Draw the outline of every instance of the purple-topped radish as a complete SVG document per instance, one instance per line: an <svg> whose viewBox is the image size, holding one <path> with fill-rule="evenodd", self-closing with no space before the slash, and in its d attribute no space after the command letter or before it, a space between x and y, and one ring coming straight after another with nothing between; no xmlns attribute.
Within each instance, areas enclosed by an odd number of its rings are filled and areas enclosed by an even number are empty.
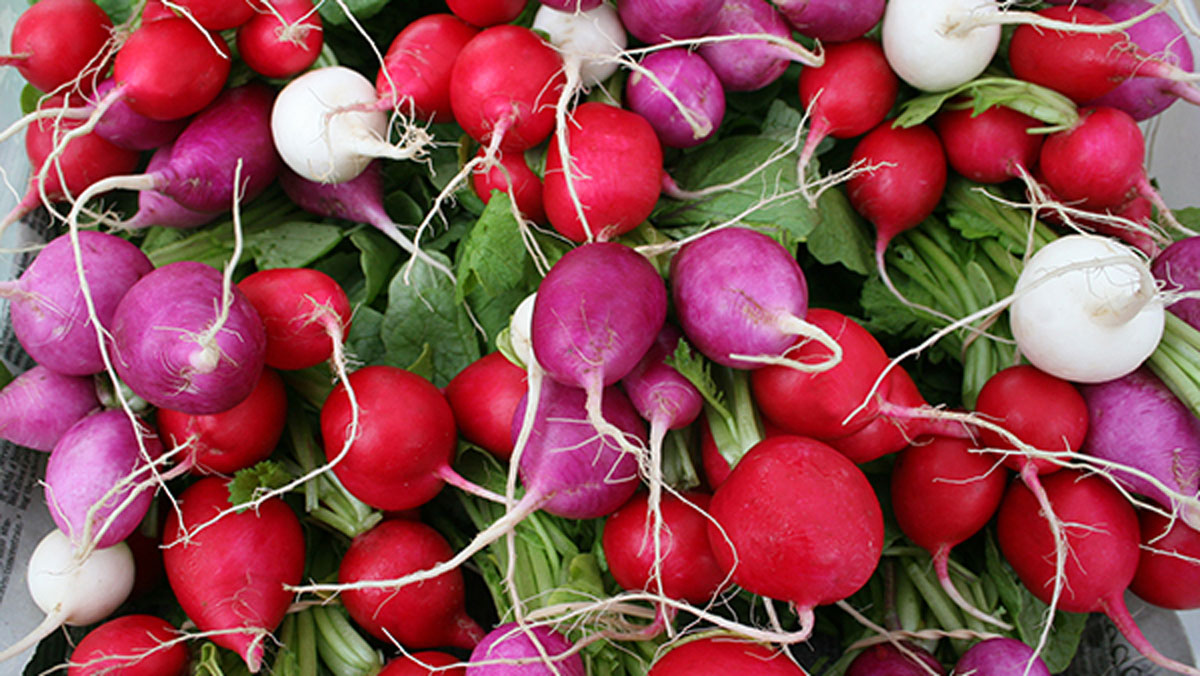
<svg viewBox="0 0 1200 676"><path fill-rule="evenodd" d="M1051 676L1048 668L1040 657L1036 656L1032 648L1017 639L1002 637L996 637L976 643L961 656L954 669L954 673L962 675L971 674L978 676Z"/></svg>
<svg viewBox="0 0 1200 676"><path fill-rule="evenodd" d="M681 331L672 324L664 324L655 341L631 372L622 379L622 385L634 406L642 417L651 422L652 428L651 437L655 436L654 427L662 427L659 437L668 429L677 429L691 424L699 415L703 406L703 399L696 387L676 370L664 361L673 355L682 336Z"/></svg>
<svg viewBox="0 0 1200 676"><path fill-rule="evenodd" d="M777 0L776 4L792 26L801 34L826 42L840 42L847 41L860 37L877 24L884 13L885 0L859 0L855 2L847 2L839 0Z"/></svg>
<svg viewBox="0 0 1200 676"><path fill-rule="evenodd" d="M156 406L193 414L210 414L228 410L247 397L257 384L264 361L266 339L263 323L245 296L233 286L225 290L221 274L212 267L190 260L161 266L131 287L113 313L112 330L116 371L123 381L140 396Z"/></svg>
<svg viewBox="0 0 1200 676"><path fill-rule="evenodd" d="M102 549L119 543L135 530L148 510L155 491L147 462L162 454L162 444L139 420L137 429L123 410L109 410L85 417L64 434L51 453L45 474L45 498L51 515L59 529L66 534L76 547Z"/></svg>
<svg viewBox="0 0 1200 676"><path fill-rule="evenodd" d="M794 59L794 55L779 45L756 40L709 42L699 46L699 53L708 63L727 91L753 91L763 88L778 79ZM780 13L765 0L725 0L717 13L716 20L706 33L710 36L719 36L749 34L769 34L790 42L791 32Z"/></svg>
<svg viewBox="0 0 1200 676"><path fill-rule="evenodd" d="M572 643L561 634L543 625L534 625L523 627L515 623L506 623L497 627L487 634L472 651L466 671L467 676L585 676L586 672L581 657L576 653L558 657L572 648Z"/></svg>
<svg viewBox="0 0 1200 676"><path fill-rule="evenodd" d="M729 227L713 231L684 245L672 258L670 274L675 309L683 332L697 349L715 362L735 368L752 369L768 363L782 363L804 369L819 370L833 366L841 359L841 347L822 330L804 321L809 306L806 280L795 258L781 245L766 235L746 228ZM833 354L825 364L806 365L786 359L798 335L812 338L827 346Z"/></svg>
<svg viewBox="0 0 1200 676"><path fill-rule="evenodd" d="M95 133L102 138L120 147L133 150L151 150L171 142L180 134L187 124L186 118L170 120L158 120L147 117L131 108L126 100L119 99L105 111L96 124ZM98 97L102 98L114 88L115 84L111 78L99 83L96 92Z"/></svg>
<svg viewBox="0 0 1200 676"><path fill-rule="evenodd" d="M226 210L208 212L189 209L158 190L143 190L138 192L138 210L132 217L120 223L119 228L134 229L155 226L186 229L200 226L212 221ZM174 144L169 143L158 148L152 155L146 167L146 172L152 174L169 166Z"/></svg>
<svg viewBox="0 0 1200 676"><path fill-rule="evenodd" d="M618 10L621 21L628 32L643 42L653 44L679 39L695 38L704 35L713 25L723 0L619 0Z"/></svg>
<svg viewBox="0 0 1200 676"><path fill-rule="evenodd" d="M1173 291L1187 292L1200 290L1200 237L1193 236L1176 241L1161 252L1152 262L1151 271L1155 278L1165 283L1164 290L1169 293ZM1186 298L1170 304L1167 309L1182 319L1194 328L1200 329L1200 299Z"/></svg>
<svg viewBox="0 0 1200 676"><path fill-rule="evenodd" d="M626 102L629 108L648 120L663 145L678 148L688 148L704 142L715 134L725 113L725 97L721 82L703 57L683 48L673 48L651 53L641 63L641 68L627 79Z"/></svg>
<svg viewBox="0 0 1200 676"><path fill-rule="evenodd" d="M90 321L85 299L81 290L74 251L69 235L62 235L51 241L39 254L17 280L0 283L0 296L9 299L13 331L24 349L38 363L57 372L69 375L88 375L104 369L96 328ZM102 327L109 328L116 305L130 287L154 268L148 258L134 244L116 236L93 231L78 232L84 273L96 314Z"/></svg>
<svg viewBox="0 0 1200 676"><path fill-rule="evenodd" d="M37 365L19 375L0 391L0 438L28 448L44 451L52 450L60 437L78 421L100 407L93 378L60 374L44 366Z"/></svg>
<svg viewBox="0 0 1200 676"><path fill-rule="evenodd" d="M913 643L903 642L904 651L890 643L881 643L867 647L853 660L845 672L845 676L945 676L945 670L932 654Z"/></svg>
<svg viewBox="0 0 1200 676"><path fill-rule="evenodd" d="M1139 121L1145 120L1163 111L1182 96L1186 96L1183 83L1165 78L1151 77L1131 77L1106 94L1090 102L1090 105L1104 105L1121 109ZM1184 34L1173 18L1167 12L1159 12L1125 29L1128 39L1144 53L1173 64L1183 71L1192 71L1194 63L1192 51ZM1144 0L1098 0L1090 5L1117 23L1145 13L1154 6Z"/></svg>
<svg viewBox="0 0 1200 676"><path fill-rule="evenodd" d="M601 5L604 0L539 0L542 5L558 11L566 12L587 11L591 10Z"/></svg>

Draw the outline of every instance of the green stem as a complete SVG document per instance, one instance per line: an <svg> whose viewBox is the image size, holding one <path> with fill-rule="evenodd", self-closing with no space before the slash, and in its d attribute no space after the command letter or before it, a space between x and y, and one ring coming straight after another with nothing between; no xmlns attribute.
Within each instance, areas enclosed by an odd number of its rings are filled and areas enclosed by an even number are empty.
<svg viewBox="0 0 1200 676"><path fill-rule="evenodd" d="M946 595L932 573L932 565L926 555L924 565L916 559L903 559L903 569L922 598L933 614L941 628L948 630L958 629L964 626L962 615L954 604Z"/></svg>
<svg viewBox="0 0 1200 676"><path fill-rule="evenodd" d="M932 271L948 284L961 300L961 308L967 315L979 309L978 302L968 280L962 273L960 266L930 237L925 233L919 230L913 230L906 233L910 243Z"/></svg>
<svg viewBox="0 0 1200 676"><path fill-rule="evenodd" d="M907 573L898 567L895 576L895 616L901 630L915 631L921 629L921 619L922 605L916 589Z"/></svg>
<svg viewBox="0 0 1200 676"><path fill-rule="evenodd" d="M318 676L318 659L315 621L310 609L296 614L297 638L297 643L294 648L297 655L299 676Z"/></svg>
<svg viewBox="0 0 1200 676"><path fill-rule="evenodd" d="M313 606L312 609L317 631L317 644L322 660L340 675L352 676L370 676L378 672L382 666L381 658L370 645L354 628L336 607Z"/></svg>
<svg viewBox="0 0 1200 676"><path fill-rule="evenodd" d="M1168 311L1165 319L1164 334L1158 346L1148 359L1148 365L1170 390L1195 414L1200 416L1200 332L1174 314Z"/></svg>

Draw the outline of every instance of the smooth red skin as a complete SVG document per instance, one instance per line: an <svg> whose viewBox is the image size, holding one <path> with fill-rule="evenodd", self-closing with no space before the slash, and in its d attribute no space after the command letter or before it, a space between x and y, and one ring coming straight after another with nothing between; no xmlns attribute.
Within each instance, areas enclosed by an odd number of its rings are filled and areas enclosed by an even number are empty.
<svg viewBox="0 0 1200 676"><path fill-rule="evenodd" d="M131 34L115 58L113 78L124 99L137 112L154 120L174 120L197 113L214 100L224 87L231 67L232 59L224 42L217 36L206 35L186 19L176 17L160 19L143 24Z"/></svg>
<svg viewBox="0 0 1200 676"><path fill-rule="evenodd" d="M418 662L435 667L445 667L462 662L458 658L447 653L436 651L420 651L405 655L400 655L385 665L376 676L466 676L466 667L460 667L448 669L431 670L421 666Z"/></svg>
<svg viewBox="0 0 1200 676"><path fill-rule="evenodd" d="M711 491L715 491L728 477L732 470L729 462L721 453L711 434L711 430L706 417L701 417L701 436L700 447L702 464L707 485ZM772 424L769 420L763 419L763 438L789 434Z"/></svg>
<svg viewBox="0 0 1200 676"><path fill-rule="evenodd" d="M551 45L530 29L511 25L501 25L485 29L469 41L461 50L452 67L450 79L450 103L454 118L469 136L481 144L488 145L498 125L509 125L503 131L500 149L506 152L521 152L539 144L551 134L555 125L555 106L565 82L563 59Z"/></svg>
<svg viewBox="0 0 1200 676"><path fill-rule="evenodd" d="M847 195L856 211L876 226L879 243L885 244L898 234L918 224L930 215L940 200L946 182L947 170L944 152L936 134L926 125L895 129L886 120L861 139L852 153L851 163L862 160L872 165L885 162L893 164L868 173L862 173L850 178L847 184Z"/></svg>
<svg viewBox="0 0 1200 676"><path fill-rule="evenodd" d="M196 415L160 408L157 413L157 425L160 435L168 446L178 446L188 443L186 454L194 463L190 470L194 474L216 474L231 475L237 471L251 466L270 456L281 438L286 423L287 397L282 379L274 369L264 368L258 383L248 397L231 409L211 415Z"/></svg>
<svg viewBox="0 0 1200 676"><path fill-rule="evenodd" d="M41 0L26 8L13 24L10 45L11 61L5 60L4 65L14 65L25 79L40 92L51 92L63 85L75 81L90 64L98 78L104 72L103 64L91 62L107 47L112 35L113 24L109 16L93 0ZM79 84L89 92L93 82L89 77Z"/></svg>
<svg viewBox="0 0 1200 676"><path fill-rule="evenodd" d="M1113 89L1130 74L1115 56L1120 53L1122 44L1128 41L1122 32L1104 34L1070 33L1026 25L1020 25L1013 33L1009 49L1009 65L1017 78L1047 87L1063 94L1077 103L1090 101L1104 95ZM1099 11L1079 6L1056 6L1037 11L1039 15L1047 18L1084 24L1109 24L1113 21Z"/></svg>
<svg viewBox="0 0 1200 676"><path fill-rule="evenodd" d="M996 466L995 459L987 454L973 451L970 443L964 440L936 437L912 445L900 453L891 475L891 499L894 513L901 531L916 544L932 554L944 547L953 547L974 535L990 520L999 505L1007 484L1007 472Z"/></svg>
<svg viewBox="0 0 1200 676"><path fill-rule="evenodd" d="M726 575L717 562L709 544L707 531L709 520L696 509L706 510L711 498L706 494L689 491L682 495L696 506L689 505L673 494L664 494L660 503L663 522L660 569L664 594L668 597L700 605L709 603L725 586ZM647 590L657 592L658 588L651 574L655 559L652 516L649 512L648 492L639 492L617 511L607 517L603 528L602 543L605 559L616 583L626 590L635 591Z"/></svg>
<svg viewBox="0 0 1200 676"><path fill-rule="evenodd" d="M570 155L574 189L583 206L594 240L605 241L618 237L640 225L650 215L660 195L663 170L662 148L652 126L643 118L635 113L602 103L588 102L575 108L567 127L567 150ZM556 231L576 243L588 239L568 190L557 135L550 141L546 163L543 200L547 218Z"/></svg>
<svg viewBox="0 0 1200 676"><path fill-rule="evenodd" d="M313 64L319 55L323 44L323 25L319 13L313 11L313 3L309 0L270 0L272 7L278 12L279 16L264 9L239 26L236 35L236 42L240 58L254 71L268 78L288 78L303 71ZM281 39L278 32L287 28L292 39Z"/></svg>
<svg viewBox="0 0 1200 676"><path fill-rule="evenodd" d="M335 280L325 273L307 268L276 268L254 272L237 284L239 288L262 318L267 338L265 365L282 370L292 370L310 367L329 360L332 354L334 340L322 323L313 319L314 312L331 312L342 328L343 340L350 327L352 312L349 300L344 290Z"/></svg>
<svg viewBox="0 0 1200 676"><path fill-rule="evenodd" d="M211 31L219 31L239 27L251 19L255 14L255 10L250 0L177 0L178 4L191 14L200 25Z"/></svg>
<svg viewBox="0 0 1200 676"><path fill-rule="evenodd" d="M495 189L508 195L511 182L511 198L515 196L515 203L520 213L526 218L540 224L546 223L546 216L543 204L543 180L529 168L523 153L500 153L498 159L500 166L492 166L486 171L476 171L471 177L473 191L485 204L489 203ZM481 148L479 154L480 158L484 155L485 149Z"/></svg>
<svg viewBox="0 0 1200 676"><path fill-rule="evenodd" d="M715 635L682 642L664 655L651 666L647 676L694 676L712 674L753 674L757 676L799 676L806 673L799 667L780 649L765 644L750 642L732 635Z"/></svg>
<svg viewBox="0 0 1200 676"><path fill-rule="evenodd" d="M355 622L373 636L384 641L397 641L411 650L441 647L473 648L484 635L482 628L466 614L464 603L464 586L461 571L453 570L421 583L398 588L368 589L347 589L339 595L343 604ZM383 521L367 532L355 538L340 562L338 584L351 584L361 581L399 578L432 567L453 557L454 551L436 530L418 521L398 519Z"/></svg>
<svg viewBox="0 0 1200 676"><path fill-rule="evenodd" d="M441 13L423 16L409 24L394 38L384 57L384 66L376 78L376 91L382 105L402 104L402 110L408 111L410 106L419 118L437 122L449 122L455 120L450 101L451 72L460 51L479 31L451 14ZM385 74L390 74L390 83Z"/></svg>
<svg viewBox="0 0 1200 676"><path fill-rule="evenodd" d="M1088 430L1089 412L1083 396L1073 384L1044 372L1030 365L1016 365L1005 369L992 376L981 389L976 401L976 412L990 421L1003 427L1034 448L1058 452L1065 451L1077 452L1083 445ZM1047 459L1008 455L1004 459L1004 465L1018 472L1026 462L1033 462L1039 475L1058 471L1061 466ZM996 432L981 428L980 433L984 447L1011 449L1016 447Z"/></svg>
<svg viewBox="0 0 1200 676"><path fill-rule="evenodd" d="M47 172L44 184L46 192L52 201L64 200L67 194L77 196L94 183L106 178L133 173L141 157L137 151L121 148L102 138L93 131L71 140ZM56 139L82 124L82 120L62 120L42 119L31 123L26 129L25 146L31 167L40 169L57 144ZM31 178L28 194L22 202L32 201L31 206L41 203L37 183L37 169Z"/></svg>
<svg viewBox="0 0 1200 676"><path fill-rule="evenodd" d="M425 378L396 367L380 365L365 367L351 374L349 380L360 408L359 435L346 454L334 468L334 472L351 494L368 504L381 510L404 510L424 505L442 489L443 481L434 473L449 464L453 456L457 436L453 412L442 393ZM321 428L326 458L331 461L342 453L352 416L350 401L344 383L339 383L325 401L321 413Z"/></svg>
<svg viewBox="0 0 1200 676"><path fill-rule="evenodd" d="M186 642L179 642L166 649L156 649L163 643L181 638L179 632L165 620L151 615L138 614L123 616L107 621L93 629L78 643L71 655L67 676L183 676L188 673L190 659Z"/></svg>
<svg viewBox="0 0 1200 676"><path fill-rule="evenodd" d="M1084 208L1098 211L1120 206L1133 197L1139 181L1144 175L1144 138L1134 119L1119 109L1104 107L1081 108L1079 122L1072 128L1049 135L1044 142L1038 158L1041 176L1056 196L1063 201Z"/></svg>
<svg viewBox="0 0 1200 676"><path fill-rule="evenodd" d="M725 534L713 523L708 526L710 543L723 570L732 572L733 582L754 593L795 604L801 611L847 598L863 586L878 565L883 545L883 518L878 499L864 474L849 460L826 444L802 437L778 435L756 444L741 460L713 495L709 511ZM739 556L734 568L734 548Z"/></svg>
<svg viewBox="0 0 1200 676"><path fill-rule="evenodd" d="M1120 596L1133 579L1139 559L1139 524L1134 508L1107 479L1067 469L1046 476L1042 483L1057 518L1070 526L1063 529L1069 554L1065 560L1065 577L1058 608L1070 612L1106 611L1109 601ZM1031 491L1020 481L1010 483L998 512L996 535L1001 552L1023 583L1035 597L1048 604L1053 593L1055 570L1055 543L1048 523Z"/></svg>
<svg viewBox="0 0 1200 676"><path fill-rule="evenodd" d="M201 632L231 630L243 628L273 632L283 620L294 596L284 585L299 585L303 575L305 560L305 539L299 519L289 506L279 498L268 499L255 509L228 513L202 530L192 533L186 544L180 541L185 526L189 532L230 507L227 481L214 477L202 478L186 489L179 498L179 511L169 509L164 535L163 561L170 587L187 615ZM261 663L263 650L262 634L228 632L211 635L209 640L240 655L254 672Z"/></svg>
<svg viewBox="0 0 1200 676"><path fill-rule="evenodd" d="M526 6L526 0L447 0L447 5L453 14L467 23L481 28L510 23L518 17Z"/></svg>
<svg viewBox="0 0 1200 676"><path fill-rule="evenodd" d="M812 129L841 140L864 134L882 122L893 106L899 90L899 80L886 61L882 48L876 40L861 38L852 41L825 45L825 61L822 67L801 69L798 87L801 102L806 110L811 106Z"/></svg>
<svg viewBox="0 0 1200 676"><path fill-rule="evenodd" d="M863 464L903 449L926 432L922 420L904 421L881 415L853 434L826 441L832 446L856 464ZM928 405L908 372L901 367L896 367L890 373L884 385L889 403L900 407L917 408Z"/></svg>
<svg viewBox="0 0 1200 676"><path fill-rule="evenodd" d="M444 394L452 410L459 433L464 439L481 447L502 460L507 460L513 452L512 421L518 405L526 392L526 372L497 351L488 354L464 368L446 386Z"/></svg>
<svg viewBox="0 0 1200 676"><path fill-rule="evenodd" d="M1179 518L1172 523L1167 517L1149 510L1139 510L1140 540L1142 548L1136 572L1129 588L1143 600L1160 607L1176 610L1189 610L1200 608L1200 565L1194 561L1200 558L1200 533L1190 527ZM1158 552L1172 552L1181 556L1174 556ZM1192 562L1179 557L1190 557Z"/></svg>
<svg viewBox="0 0 1200 676"><path fill-rule="evenodd" d="M130 599L139 599L156 588L165 575L162 552L160 547L162 523L158 522L159 531L149 535L143 533L140 527L132 532L124 541L129 547L134 558L135 572L135 579L133 588L130 593ZM160 509L170 507L160 499L156 500Z"/></svg>
<svg viewBox="0 0 1200 676"><path fill-rule="evenodd" d="M933 125L943 145L950 168L969 179L984 184L1001 183L1019 175L1018 168L1031 170L1036 163L1044 135L1027 133L1027 129L1039 123L1033 118L1003 105L995 105L977 114L972 107L956 108L945 108L934 117Z"/></svg>
<svg viewBox="0 0 1200 676"><path fill-rule="evenodd" d="M142 11L142 21L147 22L154 21L165 18L172 18L178 16L160 0L147 0Z"/></svg>
<svg viewBox="0 0 1200 676"><path fill-rule="evenodd" d="M905 648L918 657L921 663L917 662L890 643L875 644L864 649L847 668L844 676L926 676L932 674L945 676L946 671L934 656L919 646L904 641Z"/></svg>

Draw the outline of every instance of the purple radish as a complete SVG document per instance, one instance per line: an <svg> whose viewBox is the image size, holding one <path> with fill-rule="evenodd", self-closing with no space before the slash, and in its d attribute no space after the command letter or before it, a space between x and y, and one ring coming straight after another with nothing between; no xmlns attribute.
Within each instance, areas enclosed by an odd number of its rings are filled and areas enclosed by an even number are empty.
<svg viewBox="0 0 1200 676"><path fill-rule="evenodd" d="M640 63L641 67L627 79L626 100L627 107L648 120L663 145L676 148L688 148L704 142L714 135L725 114L725 100L722 83L704 58L684 48L672 48L651 53ZM672 101L671 96L679 101Z"/></svg>
<svg viewBox="0 0 1200 676"><path fill-rule="evenodd" d="M200 416L228 410L246 398L257 385L264 362L266 339L263 323L252 305L236 287L230 287L226 298L221 274L210 266L188 260L161 266L134 285L117 306L112 322L116 372L136 394L156 406Z"/></svg>
<svg viewBox="0 0 1200 676"><path fill-rule="evenodd" d="M800 34L826 42L845 42L860 37L877 24L883 15L885 0L858 0L854 2L848 2L844 0L776 0L776 5L787 20Z"/></svg>
<svg viewBox="0 0 1200 676"><path fill-rule="evenodd" d="M586 672L581 658L577 652L564 657L557 657L572 648L572 643L564 636L546 626L534 625L523 627L515 623L505 623L488 633L472 651L466 672L467 676L585 676Z"/></svg>
<svg viewBox="0 0 1200 676"><path fill-rule="evenodd" d="M96 330L90 321L85 299L81 291L72 242L67 234L51 240L16 281L0 282L0 296L9 300L13 331L23 348L39 364L65 375L89 375L105 369ZM143 252L128 241L113 235L92 231L78 232L84 273L97 317L102 327L108 328L118 302L133 284L154 268Z"/></svg>
<svg viewBox="0 0 1200 676"><path fill-rule="evenodd" d="M1107 382L1080 387L1088 406L1089 426L1083 450L1087 454L1140 470L1155 477L1172 490L1187 496L1200 495L1200 420L1145 366L1127 375ZM1135 492L1146 496L1170 510L1175 501L1148 480L1114 468L1113 474ZM1194 527L1200 526L1200 511L1192 499L1182 510L1183 518Z"/></svg>
<svg viewBox="0 0 1200 676"><path fill-rule="evenodd" d="M976 643L961 656L954 669L954 674L965 676L970 673L976 676L1050 676L1050 672L1041 658L1036 656L1032 648L1017 639L1003 637L996 637Z"/></svg>
<svg viewBox="0 0 1200 676"><path fill-rule="evenodd" d="M704 35L712 27L723 0L619 0L618 10L621 21L628 32L641 41L651 45L677 39L695 38Z"/></svg>
<svg viewBox="0 0 1200 676"><path fill-rule="evenodd" d="M1193 236L1176 241L1161 252L1152 262L1151 269L1153 277L1165 283L1165 291L1180 291L1184 292L1200 290L1200 237ZM1200 330L1200 299L1186 298L1169 305L1167 309L1196 329Z"/></svg>
<svg viewBox="0 0 1200 676"><path fill-rule="evenodd" d="M37 365L19 375L0 391L0 437L18 445L41 451L51 451L61 436L77 422L100 407L93 378L85 376L63 375L41 365Z"/></svg>
<svg viewBox="0 0 1200 676"><path fill-rule="evenodd" d="M1106 94L1088 104L1102 105L1121 109L1139 121L1147 119L1163 111L1182 96L1188 95L1188 84L1163 78L1134 76L1128 79ZM1141 52L1172 64L1181 70L1189 72L1193 69L1193 55L1187 39L1174 19L1167 12L1159 12L1125 29L1128 38ZM1090 5L1117 23L1145 13L1154 6L1143 0L1098 0Z"/></svg>
<svg viewBox="0 0 1200 676"><path fill-rule="evenodd" d="M670 273L675 310L684 333L699 351L717 363L740 369L753 369L768 363L781 363L798 368L822 370L840 361L842 348L822 330L804 321L808 306L807 283L797 261L783 246L764 234L746 228L728 227L713 231L684 245L672 258ZM833 353L827 363L805 366L785 358L800 335L816 339Z"/></svg>
<svg viewBox="0 0 1200 676"><path fill-rule="evenodd" d="M601 5L604 0L540 0L541 4L556 10L565 12L588 11L593 9Z"/></svg>
<svg viewBox="0 0 1200 676"><path fill-rule="evenodd" d="M200 226L212 221L225 210L210 212L202 212L187 208L168 196L157 190L143 190L138 193L138 210L134 216L119 225L124 229L134 229L157 226L186 229ZM169 165L174 143L169 143L158 148L153 154L146 167L146 173L154 173Z"/></svg>
<svg viewBox="0 0 1200 676"><path fill-rule="evenodd" d="M59 529L78 547L103 549L119 543L135 530L148 510L155 491L151 486L152 476L146 462L161 455L163 448L158 439L139 421L137 430L125 411L111 410L97 413L82 419L63 435L50 455L45 478L45 497L51 515Z"/></svg>
<svg viewBox="0 0 1200 676"><path fill-rule="evenodd" d="M782 75L795 56L779 46L755 40L704 43L699 48L699 53L707 61L727 91L753 91L767 86ZM780 13L765 0L725 0L719 10L715 21L706 34L713 36L747 34L769 34L791 41L791 31Z"/></svg>
<svg viewBox="0 0 1200 676"><path fill-rule="evenodd" d="M686 427L698 417L703 407L703 398L693 384L672 367L665 363L666 359L674 354L682 335L681 331L672 324L664 324L655 341L631 372L622 379L621 383L638 413L651 423L651 438L655 436L655 428L661 428L660 436L665 430Z"/></svg>
<svg viewBox="0 0 1200 676"><path fill-rule="evenodd" d="M882 643L866 647L851 663L845 672L845 676L944 676L946 671L931 653L914 644L905 641L902 645L907 654L891 643Z"/></svg>
<svg viewBox="0 0 1200 676"><path fill-rule="evenodd" d="M162 121L149 118L133 110L124 99L119 99L105 111L95 126L95 134L120 147L132 150L151 150L170 143L180 134L187 124L187 118ZM114 81L110 78L100 83L96 90L96 97L102 99L114 88Z"/></svg>

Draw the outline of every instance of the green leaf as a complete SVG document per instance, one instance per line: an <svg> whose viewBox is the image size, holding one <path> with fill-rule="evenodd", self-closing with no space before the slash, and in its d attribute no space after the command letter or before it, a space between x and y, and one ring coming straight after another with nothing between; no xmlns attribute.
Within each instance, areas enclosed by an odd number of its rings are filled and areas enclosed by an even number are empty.
<svg viewBox="0 0 1200 676"><path fill-rule="evenodd" d="M386 350L381 333L383 324L384 314L370 307L360 306L356 310L353 316L350 330L346 338L346 351L351 359L366 364L380 363L386 355Z"/></svg>
<svg viewBox="0 0 1200 676"><path fill-rule="evenodd" d="M946 102L961 94L970 98L969 104L977 114L997 105L1006 106L1046 123L1047 127L1038 128L1038 132L1047 132L1070 127L1078 121L1078 113L1075 104L1061 94L1042 86L1009 77L982 77L946 91L922 95L908 100L903 105L893 124L898 127L911 127L925 122L939 111Z"/></svg>
<svg viewBox="0 0 1200 676"><path fill-rule="evenodd" d="M875 268L873 254L874 238L868 225L854 210L841 190L832 189L824 192L818 200L818 223L806 239L806 247L818 262L828 265L837 263L854 272L867 275Z"/></svg>
<svg viewBox="0 0 1200 676"><path fill-rule="evenodd" d="M306 222L287 222L266 230L246 234L246 250L254 259L257 266L261 269L292 267L305 267L333 249L344 238L345 230L337 225Z"/></svg>
<svg viewBox="0 0 1200 676"><path fill-rule="evenodd" d="M1174 210L1174 215L1181 224L1192 230L1200 230L1200 207L1188 207L1182 209Z"/></svg>
<svg viewBox="0 0 1200 676"><path fill-rule="evenodd" d="M489 294L493 294L514 288L522 282L525 276L525 262L528 257L521 235L520 226L512 214L511 202L507 194L494 192L482 215L460 244L457 254L456 272L458 279L456 290L456 301L461 302L474 288L479 287Z"/></svg>
<svg viewBox="0 0 1200 676"><path fill-rule="evenodd" d="M770 106L762 123L762 136L785 144L791 142L795 137L802 125L803 117L802 113L781 100L774 100Z"/></svg>
<svg viewBox="0 0 1200 676"><path fill-rule="evenodd" d="M270 460L264 460L250 467L237 471L229 485L229 497L231 504L237 505L249 502L255 499L260 491L269 491L284 486L294 478L280 463Z"/></svg>
<svg viewBox="0 0 1200 676"><path fill-rule="evenodd" d="M453 376L481 356L479 344L474 328L464 307L456 301L455 286L446 275L419 259L412 261L411 268L404 264L390 282L388 302L381 327L387 362L402 367L415 363L428 345L433 347L433 383L440 387L445 386ZM433 252L433 257L445 261L443 256Z"/></svg>
<svg viewBox="0 0 1200 676"><path fill-rule="evenodd" d="M691 347L687 341L681 338L678 343L675 352L664 360L665 364L673 368L695 386L707 403L711 406L724 418L732 417L726 407L724 394L713 378L711 372L711 363Z"/></svg>
<svg viewBox="0 0 1200 676"><path fill-rule="evenodd" d="M114 25L124 24L132 15L133 7L138 4L127 0L97 0L97 4L107 13L112 20Z"/></svg>
<svg viewBox="0 0 1200 676"><path fill-rule="evenodd" d="M383 234L373 229L359 229L351 233L350 240L361 252L359 257L363 278L363 284L350 299L352 304L370 304L386 285L396 263L400 257L400 252L396 245Z"/></svg>
<svg viewBox="0 0 1200 676"><path fill-rule="evenodd" d="M387 0L325 0L317 5L322 20L336 26L350 23L345 12L346 8L359 22L375 15L387 5Z"/></svg>
<svg viewBox="0 0 1200 676"><path fill-rule="evenodd" d="M29 84L25 84L21 91L20 98L20 106L22 115L27 115L36 110L41 99L44 95L41 91Z"/></svg>
<svg viewBox="0 0 1200 676"><path fill-rule="evenodd" d="M5 364L0 361L0 389L8 385L15 377Z"/></svg>

